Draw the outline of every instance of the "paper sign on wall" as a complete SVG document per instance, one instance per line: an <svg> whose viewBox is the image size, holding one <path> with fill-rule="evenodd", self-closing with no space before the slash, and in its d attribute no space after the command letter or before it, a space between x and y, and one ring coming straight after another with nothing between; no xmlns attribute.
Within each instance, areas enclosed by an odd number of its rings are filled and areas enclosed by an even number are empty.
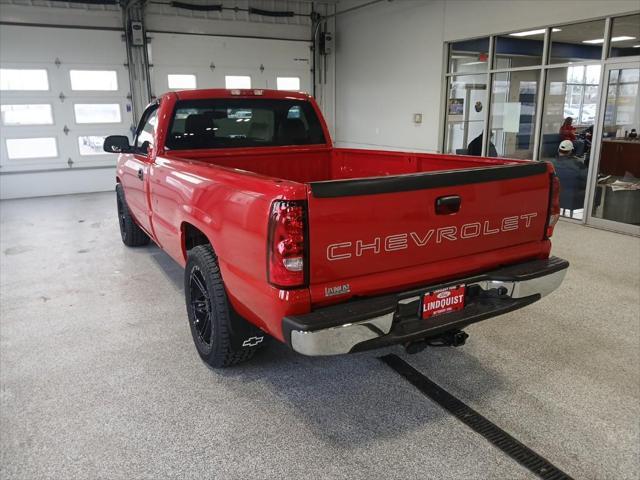
<svg viewBox="0 0 640 480"><path fill-rule="evenodd" d="M509 102L504 104L503 109L503 131L506 132L518 133L519 131L520 116L521 104L520 102Z"/></svg>

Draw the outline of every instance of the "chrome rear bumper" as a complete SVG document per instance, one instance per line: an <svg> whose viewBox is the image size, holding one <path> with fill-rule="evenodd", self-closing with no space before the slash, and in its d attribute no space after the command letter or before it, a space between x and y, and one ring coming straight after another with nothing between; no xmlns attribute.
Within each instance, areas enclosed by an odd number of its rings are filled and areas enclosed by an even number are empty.
<svg viewBox="0 0 640 480"><path fill-rule="evenodd" d="M462 328L470 324L524 307L551 293L563 282L569 263L555 256L545 260L538 260L510 266L484 274L396 294L350 302L317 310L305 315L287 317L283 319L284 336L294 350L304 355L336 355L410 341L421 338L430 338L451 330ZM420 319L421 297L423 293L456 284L466 284L465 309L424 320Z"/></svg>

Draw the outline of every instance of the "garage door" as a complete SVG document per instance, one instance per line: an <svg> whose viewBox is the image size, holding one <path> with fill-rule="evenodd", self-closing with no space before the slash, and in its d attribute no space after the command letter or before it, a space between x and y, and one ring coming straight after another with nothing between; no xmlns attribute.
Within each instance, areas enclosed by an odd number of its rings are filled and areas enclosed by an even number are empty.
<svg viewBox="0 0 640 480"><path fill-rule="evenodd" d="M106 179L113 177L114 156L102 152L103 138L109 134L129 134L132 123L131 104L127 97L130 89L126 64L126 50L121 31L12 26L4 25L0 31L0 77L1 101L0 166L3 178L3 197L32 196L71 193L101 189ZM93 170L80 176L75 175L80 170ZM113 181L109 180L104 188L111 188Z"/></svg>
<svg viewBox="0 0 640 480"><path fill-rule="evenodd" d="M200 88L265 88L311 92L310 57L310 42L300 41L226 37L150 32L150 58L153 94L157 96L169 90Z"/></svg>

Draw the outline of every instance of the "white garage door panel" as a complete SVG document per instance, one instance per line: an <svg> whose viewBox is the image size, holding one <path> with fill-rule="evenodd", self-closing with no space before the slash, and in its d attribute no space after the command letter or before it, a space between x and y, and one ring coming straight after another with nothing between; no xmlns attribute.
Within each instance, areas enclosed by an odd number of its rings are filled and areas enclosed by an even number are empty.
<svg viewBox="0 0 640 480"><path fill-rule="evenodd" d="M154 92L156 97L169 90L168 74L196 75L197 88L225 88L225 75L246 75L251 77L252 88L276 88L276 77L300 77L302 91L311 91L310 58L309 43L292 41L176 34L151 32L151 70Z"/></svg>
<svg viewBox="0 0 640 480"><path fill-rule="evenodd" d="M4 25L0 31L0 68L7 70L47 70L48 90L1 90L0 103L4 106L6 122L0 127L0 172L43 171L31 178L40 185L31 186L25 196L48 192L47 179L55 178L51 170L64 169L72 181L71 170L80 168L113 167L116 157L101 152L101 142L104 136L111 134L129 135L132 123L128 72L125 66L126 52L121 31L10 26ZM46 119L50 105L53 123L34 125L22 123L35 115L13 113L14 122L6 116L9 109L15 112L13 105L43 105ZM77 186L69 185L68 192L63 188L64 171L62 176L56 173L56 193L70 193L77 191ZM49 139L33 141L33 149L18 139ZM119 116L108 115L108 111L99 112L109 108L118 110ZM36 146L42 147L42 156L33 155L31 150L37 151ZM55 143L55 155L50 155L51 138ZM13 196L21 196L15 187L11 189ZM2 182L6 186L11 179L9 174ZM72 89L71 72L74 72L74 84ZM36 123L45 122L39 118Z"/></svg>

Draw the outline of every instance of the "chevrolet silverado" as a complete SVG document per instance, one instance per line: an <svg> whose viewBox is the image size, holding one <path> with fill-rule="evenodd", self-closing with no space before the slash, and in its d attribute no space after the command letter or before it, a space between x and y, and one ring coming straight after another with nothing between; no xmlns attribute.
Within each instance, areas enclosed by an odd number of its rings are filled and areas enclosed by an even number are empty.
<svg viewBox="0 0 640 480"><path fill-rule="evenodd" d="M215 90L171 91L145 109L131 144L126 136L106 137L104 151L119 154L116 171L117 208L122 241L128 246L141 246L152 240L184 268L184 290L188 319L195 346L203 361L214 367L226 367L248 359L272 336L304 355L334 355L402 343L411 353L430 345L461 345L467 339L463 327L529 305L560 286L569 263L550 254L550 239L559 216L559 183L550 163L509 159L340 148L333 147L324 119L314 99L307 94L265 90Z"/></svg>

